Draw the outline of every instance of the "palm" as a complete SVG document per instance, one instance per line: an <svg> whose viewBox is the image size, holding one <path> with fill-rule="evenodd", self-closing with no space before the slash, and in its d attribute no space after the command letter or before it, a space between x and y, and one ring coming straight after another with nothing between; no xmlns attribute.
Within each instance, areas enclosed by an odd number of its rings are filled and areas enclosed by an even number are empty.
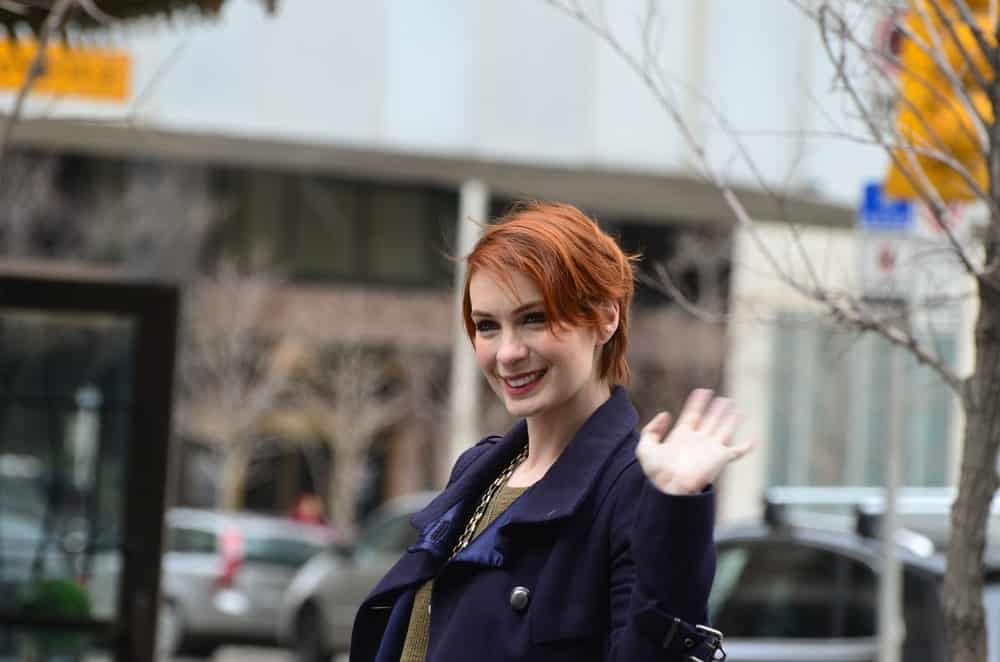
<svg viewBox="0 0 1000 662"><path fill-rule="evenodd" d="M658 489L669 494L696 494L715 480L727 464L739 458L754 448L752 443L734 444L734 436L739 423L739 417L728 398L714 398L711 390L697 389L690 395L675 425L671 428L671 416L664 411L652 419L642 431L636 453L645 474Z"/></svg>

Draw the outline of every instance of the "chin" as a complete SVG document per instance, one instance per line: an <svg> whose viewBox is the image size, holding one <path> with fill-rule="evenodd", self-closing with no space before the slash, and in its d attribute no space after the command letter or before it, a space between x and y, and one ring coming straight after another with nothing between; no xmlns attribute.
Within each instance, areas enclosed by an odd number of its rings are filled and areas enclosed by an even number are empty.
<svg viewBox="0 0 1000 662"><path fill-rule="evenodd" d="M509 414L516 418L527 418L536 415L545 410L547 405L544 399L537 396L526 399L509 399L505 394L502 398L505 407Z"/></svg>

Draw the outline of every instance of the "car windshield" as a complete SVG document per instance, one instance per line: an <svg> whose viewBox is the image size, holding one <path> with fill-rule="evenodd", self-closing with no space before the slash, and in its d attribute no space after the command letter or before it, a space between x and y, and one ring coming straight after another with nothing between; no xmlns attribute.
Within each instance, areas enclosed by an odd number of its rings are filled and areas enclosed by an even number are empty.
<svg viewBox="0 0 1000 662"><path fill-rule="evenodd" d="M416 541L417 534L409 522L409 514L378 517L365 528L356 547L356 554L358 558L366 558L370 556L387 554L392 555L401 554Z"/></svg>
<svg viewBox="0 0 1000 662"><path fill-rule="evenodd" d="M321 543L307 540L276 537L263 537L251 536L245 541L244 556L246 561L293 567L300 566L325 547Z"/></svg>

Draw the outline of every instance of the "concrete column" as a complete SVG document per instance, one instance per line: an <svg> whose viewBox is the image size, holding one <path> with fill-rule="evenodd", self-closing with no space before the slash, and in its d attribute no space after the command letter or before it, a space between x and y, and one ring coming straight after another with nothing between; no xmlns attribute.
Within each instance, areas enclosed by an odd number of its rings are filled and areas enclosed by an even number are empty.
<svg viewBox="0 0 1000 662"><path fill-rule="evenodd" d="M455 271L453 316L454 324L449 400L449 443L443 460L439 483L444 484L457 457L480 439L480 379L479 370L462 321L461 310L465 272L465 262L458 262ZM456 255L460 257L466 256L473 248L480 235L480 224L486 222L488 215L489 194L484 182L477 180L468 180L460 188L459 217L457 221Z"/></svg>

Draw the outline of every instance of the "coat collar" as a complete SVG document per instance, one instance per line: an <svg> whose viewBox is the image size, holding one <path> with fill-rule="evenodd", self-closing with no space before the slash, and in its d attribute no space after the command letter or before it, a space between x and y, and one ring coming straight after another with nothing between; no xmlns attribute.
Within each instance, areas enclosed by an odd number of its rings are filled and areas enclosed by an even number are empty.
<svg viewBox="0 0 1000 662"><path fill-rule="evenodd" d="M545 476L520 498L516 513L512 513L511 525L544 522L561 519L574 514L589 493L602 468L615 451L634 429L639 417L621 386L615 386L609 399L589 417ZM423 510L412 517L413 525L422 530L463 500L478 497L486 487L527 441L527 425L523 419L477 457L461 475Z"/></svg>

